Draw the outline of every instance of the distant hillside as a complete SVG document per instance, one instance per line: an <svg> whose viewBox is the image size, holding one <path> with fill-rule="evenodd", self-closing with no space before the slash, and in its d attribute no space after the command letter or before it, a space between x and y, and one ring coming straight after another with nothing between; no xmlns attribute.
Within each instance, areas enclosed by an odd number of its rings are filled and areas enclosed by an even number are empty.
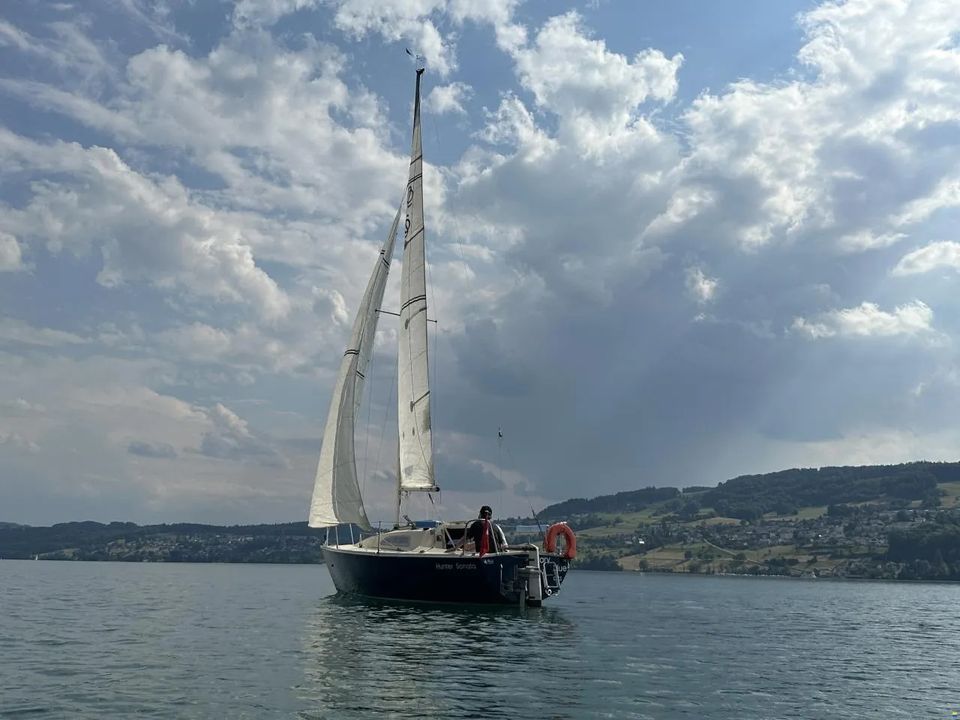
<svg viewBox="0 0 960 720"><path fill-rule="evenodd" d="M625 512L637 512L657 503L676 498L681 495L681 491L672 487L649 487L640 490L620 492L613 495L599 496L589 500L580 498L570 499L544 508L539 514L540 519L546 521L564 519L572 515L596 513Z"/></svg>
<svg viewBox="0 0 960 720"><path fill-rule="evenodd" d="M913 462L905 464L851 467L827 467L816 469L793 469L762 475L741 476L720 484L717 488L699 496L700 506L711 507L720 515L744 519L755 519L768 512L788 514L801 507L863 502L884 499L927 500L933 503L938 496L937 483L960 481L960 463Z"/></svg>
<svg viewBox="0 0 960 720"><path fill-rule="evenodd" d="M819 506L894 498L908 500L934 500L937 495L937 483L960 481L960 462L914 462L896 465L794 469L765 474L741 476L719 484L716 488L691 487L681 490L671 487L654 487L585 499L572 499L546 507L540 512L540 518L547 521L597 513L620 513L635 512L658 505L665 512L674 512L693 517L701 508L712 508L717 515L742 519L756 519L769 512L788 514L802 507Z"/></svg>
<svg viewBox="0 0 960 720"><path fill-rule="evenodd" d="M326 531L309 528L305 522L267 525L221 526L182 523L142 526L127 522L102 523L85 521L58 524L48 527L19 526L8 523L0 524L0 558L12 559L40 557L47 559L208 562L266 562L293 563L321 561L320 547Z"/></svg>

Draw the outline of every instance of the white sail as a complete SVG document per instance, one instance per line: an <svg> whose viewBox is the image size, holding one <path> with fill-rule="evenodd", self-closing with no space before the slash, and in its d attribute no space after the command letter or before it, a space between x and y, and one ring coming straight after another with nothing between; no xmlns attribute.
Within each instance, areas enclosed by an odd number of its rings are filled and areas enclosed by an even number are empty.
<svg viewBox="0 0 960 720"><path fill-rule="evenodd" d="M400 329L398 340L398 416L400 483L400 490L435 490L433 460L428 371L426 282L425 273L421 127L420 122L420 82L422 70L417 71L411 158L405 202L404 247L401 281Z"/></svg>
<svg viewBox="0 0 960 720"><path fill-rule="evenodd" d="M322 443L308 523L312 527L323 527L351 523L366 529L371 529L364 509L358 482L354 444L355 422L359 409L366 369L373 349L379 310L384 293L400 217L399 209L384 243L357 313L349 345L344 354L331 400Z"/></svg>

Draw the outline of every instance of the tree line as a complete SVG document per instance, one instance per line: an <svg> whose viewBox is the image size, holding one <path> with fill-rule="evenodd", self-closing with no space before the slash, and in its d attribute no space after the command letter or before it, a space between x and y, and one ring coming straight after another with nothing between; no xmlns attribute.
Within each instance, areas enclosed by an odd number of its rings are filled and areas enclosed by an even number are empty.
<svg viewBox="0 0 960 720"><path fill-rule="evenodd" d="M600 513L635 512L660 504L664 513L675 513L682 519L693 519L702 508L711 508L717 515L753 521L770 512L785 515L794 514L800 507L838 505L886 498L907 501L920 500L933 507L939 503L938 483L960 481L960 463L920 461L896 465L850 466L790 469L771 473L740 476L721 483L714 488L690 487L681 490L674 487L650 487L587 499L575 498L543 508L539 516L542 520L569 519L574 516Z"/></svg>
<svg viewBox="0 0 960 720"><path fill-rule="evenodd" d="M251 525L221 526L185 523L140 526L131 522L112 522L107 524L89 521L56 524L48 527L38 527L7 524L0 527L0 557L10 559L25 558L52 553L66 549L77 549L80 555L101 553L103 547L113 542L124 540L128 542L145 541L151 538L212 538L217 537L258 538L273 542L285 537L294 538L322 538L326 530L309 528L305 522Z"/></svg>

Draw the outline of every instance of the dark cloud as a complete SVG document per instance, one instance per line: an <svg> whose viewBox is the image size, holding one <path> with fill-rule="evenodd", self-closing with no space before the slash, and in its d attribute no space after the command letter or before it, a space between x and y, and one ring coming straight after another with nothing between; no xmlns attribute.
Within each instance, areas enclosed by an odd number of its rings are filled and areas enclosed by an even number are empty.
<svg viewBox="0 0 960 720"><path fill-rule="evenodd" d="M167 443L152 443L144 441L133 441L128 444L127 451L131 454L151 458L165 458L172 459L178 456L176 449L171 445Z"/></svg>

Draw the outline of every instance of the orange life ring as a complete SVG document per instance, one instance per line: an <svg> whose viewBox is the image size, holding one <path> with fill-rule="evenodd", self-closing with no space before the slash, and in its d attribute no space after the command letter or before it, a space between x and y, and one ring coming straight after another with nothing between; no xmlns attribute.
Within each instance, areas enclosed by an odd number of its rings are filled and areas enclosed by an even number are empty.
<svg viewBox="0 0 960 720"><path fill-rule="evenodd" d="M566 547L563 556L567 559L572 559L576 557L576 537L574 531L564 522L559 522L554 524L549 527L546 533L544 543L544 548L547 553L552 553L556 551L557 543L557 536L561 534L566 538Z"/></svg>

